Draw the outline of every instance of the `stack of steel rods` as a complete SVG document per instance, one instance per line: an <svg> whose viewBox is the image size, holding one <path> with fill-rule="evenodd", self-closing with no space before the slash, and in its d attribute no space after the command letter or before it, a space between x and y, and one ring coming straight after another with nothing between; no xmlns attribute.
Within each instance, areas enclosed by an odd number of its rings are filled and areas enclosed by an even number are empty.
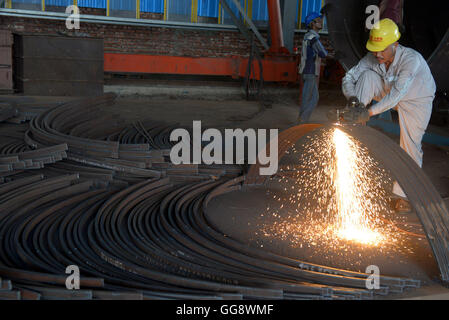
<svg viewBox="0 0 449 320"><path fill-rule="evenodd" d="M225 167L214 171L203 170L199 171L197 165L190 165L174 167L169 160L170 149L173 144L169 139L170 133L176 126L150 121L142 122L138 121L131 126L126 126L117 116L105 114L101 107L112 103L115 97L114 95L106 95L99 97L79 100L54 107L42 113L31 121L30 128L25 134L25 141L29 146L40 147L63 143L68 144L67 159L90 167L95 167L113 171L115 180L127 183L134 183L150 178L156 178L170 176L179 181L192 181L209 179L212 175L234 177L241 173L240 170L236 175L236 165L227 172ZM60 164L57 170L61 170Z"/></svg>
<svg viewBox="0 0 449 320"><path fill-rule="evenodd" d="M75 101L46 110L32 120L29 127L19 126L19 132L9 134L9 138L14 139L23 135L26 148L20 149L21 161L46 157L49 151L67 155L67 159L50 164L38 170L14 169L13 174L1 175L3 182L0 187L0 278L5 279L9 298L36 299L240 299L252 298L265 299L367 299L420 286L419 280L380 276L380 290L366 290L366 274L308 263L254 248L228 237L209 221L205 211L210 200L227 192L238 192L245 180L240 174L240 166L172 165L167 158L171 143L168 138L173 126L151 121L137 122L128 127L114 115L105 115L100 107L112 103L114 95L105 96ZM65 289L66 268L72 265L78 266L81 274L81 290L69 290ZM444 235L445 230L437 230L434 246L445 245L438 237ZM439 222L421 213L429 219L426 231L433 232L430 224ZM7 155L19 149L9 147L3 149Z"/></svg>
<svg viewBox="0 0 449 320"><path fill-rule="evenodd" d="M8 280L0 278L0 300L20 300L21 297L21 293L17 290L13 290L12 284L11 280Z"/></svg>
<svg viewBox="0 0 449 320"><path fill-rule="evenodd" d="M100 97L76 100L65 104L56 103L39 111L29 124L2 124L0 134L3 143L0 147L0 153L9 156L0 161L0 176L4 179L7 174L7 180L13 179L15 174L26 175L23 170L29 168L39 169L46 165L42 173L50 177L56 173L63 174L78 173L82 179L92 179L97 187L112 184L123 186L143 181L149 178L171 177L173 182L199 181L214 178L239 176L242 172L242 167L237 165L215 166L208 166L192 164L174 165L170 162L169 154L173 143L169 139L171 131L177 126L155 121L137 121L129 126L118 116L105 112L105 108L115 100L115 95L109 94ZM55 146L67 146L67 150L55 154L50 152L43 159L30 160L32 150L41 150L34 153L41 158L47 148L55 148ZM27 151L25 162L12 157ZM47 165L62 159L66 159L54 165Z"/></svg>
<svg viewBox="0 0 449 320"><path fill-rule="evenodd" d="M54 163L63 159L67 157L66 150L67 152L67 144L61 144L53 146L46 147L35 150L24 151L22 150L13 150L13 152L6 155L0 155L0 172L9 171L31 169L36 169L43 168L44 165Z"/></svg>
<svg viewBox="0 0 449 320"><path fill-rule="evenodd" d="M1 126L0 135L2 141L0 144L0 174L11 174L28 169L38 169L42 168L46 165L58 162L67 157L67 146L65 143L57 145L45 147L37 149L33 149L25 143L23 138L27 126L19 125L14 125L9 124Z"/></svg>
<svg viewBox="0 0 449 320"><path fill-rule="evenodd" d="M365 288L366 274L315 265L270 253L230 239L209 223L204 211L210 200L224 193L239 190L243 179L213 180L174 185L167 179L152 179L124 188L93 189L91 182L80 182L78 175L66 175L50 178L37 175L0 185L0 236L2 240L0 254L0 276L12 280L12 291L20 292L20 297L27 299L127 299L229 299L251 298L290 299L370 299L376 294L384 295L402 288L419 286L419 281L392 277L380 277L380 290L370 291ZM81 275L81 290L68 290L64 288L65 270L68 265L78 265Z"/></svg>
<svg viewBox="0 0 449 320"><path fill-rule="evenodd" d="M40 114L48 109L48 108L60 105L60 103L47 103L43 104L39 103L30 103L26 104L22 103L16 105L17 111L17 115L7 120L8 123L20 124L31 120L36 117Z"/></svg>
<svg viewBox="0 0 449 320"><path fill-rule="evenodd" d="M385 167L389 169L404 191L415 210L418 217L422 225L439 267L443 281L449 282L449 212L443 200L427 176L408 154L390 139L385 139L383 135L374 129L368 127L350 126L343 129L367 146L370 151Z"/></svg>
<svg viewBox="0 0 449 320"><path fill-rule="evenodd" d="M0 122L10 119L17 116L18 114L18 110L12 104L8 103L0 102Z"/></svg>
<svg viewBox="0 0 449 320"><path fill-rule="evenodd" d="M369 150L370 154L386 168L398 182L402 188L420 220L440 270L442 281L449 282L449 212L443 200L427 176L406 152L399 147L396 143L378 131L369 127L360 125L338 125L339 129L344 131L357 140ZM281 132L279 136L279 159L304 135L316 129L324 127L324 124L307 124L293 127ZM270 177L259 175L260 163L250 166L245 184L265 184ZM331 129L336 126L332 125L326 128Z"/></svg>
<svg viewBox="0 0 449 320"><path fill-rule="evenodd" d="M0 96L0 120L9 123L18 124L26 122L31 120L35 117L49 108L56 106L61 104L61 102L53 102L43 101L39 102L35 98L24 96ZM5 108L8 109L7 116L5 112L4 114Z"/></svg>

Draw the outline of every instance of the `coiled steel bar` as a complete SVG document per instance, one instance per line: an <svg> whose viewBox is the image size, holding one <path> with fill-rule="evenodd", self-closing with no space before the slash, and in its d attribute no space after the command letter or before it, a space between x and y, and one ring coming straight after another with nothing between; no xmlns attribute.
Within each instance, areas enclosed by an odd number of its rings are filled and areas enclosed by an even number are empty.
<svg viewBox="0 0 449 320"><path fill-rule="evenodd" d="M288 299L370 299L375 294L386 294L389 288L417 286L411 279L382 277L382 290L373 292L365 289L366 274L308 264L310 270L304 267L307 263L276 255L238 242L227 237L209 223L204 213L210 200L224 193L240 190L244 177L228 180L211 180L177 185L173 185L168 178L147 180L123 189L92 189L90 183L80 182L78 175L72 175L46 179L42 176L29 177L6 183L0 186L3 193L0 199L0 237L2 244L0 255L0 274L11 279L19 292L28 297L48 299L73 299L110 298L148 298L161 299L170 298L213 299L226 297ZM75 294L66 292L60 286L64 278L64 268L69 265L80 266L81 274L89 277L82 280L82 291Z"/></svg>

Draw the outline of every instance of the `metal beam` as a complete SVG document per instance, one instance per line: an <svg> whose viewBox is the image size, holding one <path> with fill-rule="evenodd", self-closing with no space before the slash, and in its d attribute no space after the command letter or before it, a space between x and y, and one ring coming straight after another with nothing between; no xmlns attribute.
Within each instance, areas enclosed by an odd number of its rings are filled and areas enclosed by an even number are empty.
<svg viewBox="0 0 449 320"><path fill-rule="evenodd" d="M293 52L295 27L296 12L298 1L281 0L281 6L282 24L284 39L284 46L291 52Z"/></svg>
<svg viewBox="0 0 449 320"><path fill-rule="evenodd" d="M270 51L276 53L281 52L281 48L283 48L284 44L282 26L282 20L279 0L267 0L268 9L269 15L269 21L271 40L271 46Z"/></svg>
<svg viewBox="0 0 449 320"><path fill-rule="evenodd" d="M252 21L247 15L241 6L238 0L231 0L236 6L239 12L244 18L244 19L248 24L250 28L254 33L264 48L266 50L270 49L266 41L262 36ZM220 0L221 5L222 5L226 12L230 15L232 20L242 33L249 42L251 41L251 37L246 27L237 17L231 9L228 4L226 0Z"/></svg>
<svg viewBox="0 0 449 320"><path fill-rule="evenodd" d="M196 75L227 76L234 78L245 78L247 71L249 58L237 56L219 58L172 56L140 54L118 53L104 52L104 72L119 73L138 73L161 74ZM295 60L283 60L267 58L261 60L262 68L258 64L259 61L256 55L253 60L254 62L251 66L255 72L251 74L251 79L267 81L268 82L288 82L295 83L297 79L296 69L297 65ZM260 70L262 70L262 78Z"/></svg>

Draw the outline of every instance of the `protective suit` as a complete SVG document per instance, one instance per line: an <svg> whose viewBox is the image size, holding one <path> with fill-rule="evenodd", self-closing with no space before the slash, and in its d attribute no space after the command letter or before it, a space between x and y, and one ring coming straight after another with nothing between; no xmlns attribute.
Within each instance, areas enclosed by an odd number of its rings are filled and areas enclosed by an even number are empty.
<svg viewBox="0 0 449 320"><path fill-rule="evenodd" d="M368 53L359 63L346 73L342 83L343 94L347 97L355 96L366 105L373 101L379 101L370 108L374 115L379 114L392 108L398 111L400 128L400 145L415 161L421 168L423 155L421 141L430 120L432 109L432 103L435 95L436 85L427 63L420 53L412 49L398 45L393 62L387 71L384 64L379 64L372 53ZM404 193L396 182L393 187L393 193L405 197Z"/></svg>

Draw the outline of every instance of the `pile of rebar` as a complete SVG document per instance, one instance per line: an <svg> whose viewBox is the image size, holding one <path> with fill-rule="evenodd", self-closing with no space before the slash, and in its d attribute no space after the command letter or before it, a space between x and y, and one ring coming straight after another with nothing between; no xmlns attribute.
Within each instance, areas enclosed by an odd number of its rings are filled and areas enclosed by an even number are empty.
<svg viewBox="0 0 449 320"><path fill-rule="evenodd" d="M10 119L18 115L18 110L12 105L8 103L6 103L0 102L0 122Z"/></svg>
<svg viewBox="0 0 449 320"><path fill-rule="evenodd" d="M34 149L28 146L24 140L24 134L27 127L26 125L22 125L2 124L0 130L1 143L0 144L0 176L9 175L24 171L30 169L41 169L46 165L55 163L67 157L66 151L68 147L65 143L57 145Z"/></svg>
<svg viewBox="0 0 449 320"><path fill-rule="evenodd" d="M440 195L424 172L408 154L393 141L378 131L367 126L357 125L338 125L339 128L357 140L371 152L372 156L391 172L392 177L399 183L415 211L422 225L438 265L441 275L441 280L447 283L449 279L449 211ZM279 139L278 160L302 137L313 130L324 127L324 124L306 124L290 128L280 133ZM260 163L256 163L250 167L245 184L250 185L261 185L266 183L270 177L259 175ZM329 128L337 126L331 124Z"/></svg>
<svg viewBox="0 0 449 320"><path fill-rule="evenodd" d="M370 299L376 294L385 295L391 292L399 292L408 287L419 287L419 281L381 276L381 289L372 291L366 289L366 274L313 265L247 246L224 235L209 223L204 211L211 199L224 193L240 189L243 177L226 181L213 180L174 185L167 178L144 181L124 189L93 189L90 182L80 182L77 175L66 175L47 179L39 175L13 181L0 186L0 236L2 240L0 254L0 274L12 281L12 289L20 297L51 299L131 298L162 299L171 298L194 299L258 298L280 299ZM69 290L65 289L66 268L71 265L79 266L81 275L81 290Z"/></svg>
<svg viewBox="0 0 449 320"><path fill-rule="evenodd" d="M23 299L266 299L367 299L420 286L418 280L381 276L379 290L366 290L366 274L316 265L272 253L237 241L225 235L210 223L204 211L211 199L225 193L239 190L245 179L239 166L209 166L187 165L176 166L170 163L167 153L171 145L167 137L174 126L148 120L126 126L118 117L105 115L100 106L112 103L114 96L107 95L48 108L32 120L29 126L20 125L10 138L23 138L21 149L3 149L3 156L26 163L28 159L42 161L44 168L32 170L21 169L12 162L12 172L0 173L0 244L0 277L11 281L2 282L6 289L0 291L0 298ZM81 277L80 290L68 290L66 268L74 265L79 267ZM48 163L42 159L51 157L61 162Z"/></svg>
<svg viewBox="0 0 449 320"><path fill-rule="evenodd" d="M108 113L106 107L114 101L116 95L108 94L100 97L77 100L67 103L54 103L49 106L41 105L39 111L29 124L18 125L13 130L10 123L5 130L0 130L0 135L8 139L0 148L0 154L8 155L2 170L11 174L22 173L20 169L45 167L45 171L39 172L45 174L78 173L82 179L93 179L95 185L115 184L124 186L148 179L168 176L179 182L204 180L223 176L232 177L240 175L242 171L241 167L236 165L208 166L194 164L174 165L169 161L170 148L174 144L169 139L171 131L178 126L155 121L138 121L128 125L119 116ZM29 158L33 149L35 154L44 155L46 161L23 164L15 164L10 156L16 155L21 159L20 153L27 152L22 156ZM54 154L50 151L55 145L68 146L63 154ZM65 160L54 165L46 165L60 160L62 155ZM21 108L25 103L16 103L17 108Z"/></svg>

